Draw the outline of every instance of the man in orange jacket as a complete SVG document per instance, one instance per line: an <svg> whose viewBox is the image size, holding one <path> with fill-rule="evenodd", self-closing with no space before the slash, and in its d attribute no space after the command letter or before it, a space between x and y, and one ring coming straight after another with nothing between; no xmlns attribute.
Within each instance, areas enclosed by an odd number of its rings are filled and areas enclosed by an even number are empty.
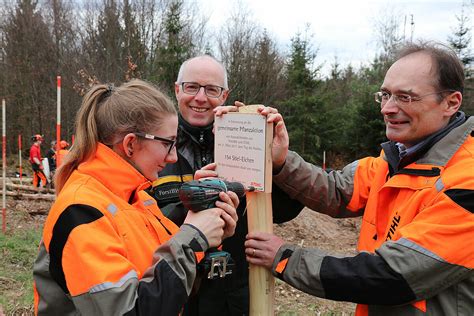
<svg viewBox="0 0 474 316"><path fill-rule="evenodd" d="M375 100L379 105L385 122L388 141L382 145L382 154L378 157L369 157L355 161L339 171L326 172L320 168L306 162L294 152L288 152L288 135L281 116L275 130L273 162L277 172L273 179L286 193L312 209L336 217L363 216L358 246L359 254L352 256L338 256L316 249L309 249L287 244L277 236L266 233L252 233L247 236L246 247L247 261L271 269L273 274L291 285L313 295L333 300L357 302L356 315L474 315L474 157L474 117L467 117L460 111L464 82L463 66L453 51L435 44L421 43L408 45L400 51L397 59L387 72L380 91L375 94ZM279 115L275 109L265 108L273 115Z"/></svg>
<svg viewBox="0 0 474 316"><path fill-rule="evenodd" d="M69 152L69 151L67 148L69 147L69 143L64 140L61 140L60 143L59 149L56 154L56 167L59 168L62 163L63 162L65 157Z"/></svg>

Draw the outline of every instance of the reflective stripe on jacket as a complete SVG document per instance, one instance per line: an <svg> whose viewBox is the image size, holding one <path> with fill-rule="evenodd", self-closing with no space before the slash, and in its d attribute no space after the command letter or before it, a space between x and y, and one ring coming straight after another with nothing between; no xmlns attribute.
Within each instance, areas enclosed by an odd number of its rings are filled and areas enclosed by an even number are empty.
<svg viewBox="0 0 474 316"><path fill-rule="evenodd" d="M321 297L359 303L356 315L474 315L474 183L474 116L470 118L432 146L421 158L390 176L384 154L376 158L370 157L354 162L343 169L326 175L323 170L305 162L296 154L290 153L283 169L274 179L284 190L314 210L338 217L344 217L363 214L362 224L358 246L359 254L353 257L337 257L316 249L305 249L285 244L278 252L273 265L274 274L294 286L304 291Z"/></svg>
<svg viewBox="0 0 474 316"><path fill-rule="evenodd" d="M195 278L196 270L196 253L204 251L209 247L204 236L192 226L184 225L179 229L161 213L154 199L142 190L150 185L147 180L124 160L106 146L99 144L95 156L78 167L72 174L57 198L46 220L39 254L34 266L35 296L35 312L40 315L150 315L177 315L186 301Z"/></svg>
<svg viewBox="0 0 474 316"><path fill-rule="evenodd" d="M237 209L237 213L239 217L234 235L224 240L222 246L222 250L229 252L235 264L232 274L222 278L210 280L205 278L201 281L199 290L196 295L191 296L183 315L239 315L248 314L249 307L248 276L248 264L245 257L244 247L245 237L248 233L246 209L246 200L242 199ZM191 126L179 115L178 142L177 146L178 160L176 164L169 164L160 172L159 177L153 184L153 195L163 213L178 225L182 224L187 213L178 197L178 191L183 182L192 180L196 170L209 163L214 162L214 136L211 130L212 125L202 128ZM287 194L274 185L272 189L273 221L277 223L288 221L296 217L303 208L302 204L295 200L289 199Z"/></svg>

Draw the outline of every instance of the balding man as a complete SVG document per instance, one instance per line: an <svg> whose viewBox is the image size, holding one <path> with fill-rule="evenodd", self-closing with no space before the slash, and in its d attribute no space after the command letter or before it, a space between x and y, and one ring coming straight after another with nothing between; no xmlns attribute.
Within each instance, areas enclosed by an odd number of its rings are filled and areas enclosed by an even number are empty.
<svg viewBox="0 0 474 316"><path fill-rule="evenodd" d="M175 93L179 108L178 144L177 142L178 161L174 164L169 164L160 172L158 180L153 183L153 193L163 213L178 225L182 224L187 212L183 207L177 194L182 183L193 180L196 171L209 164L214 162L214 135L212 131L214 119L214 108L225 103L229 94L229 89L225 67L213 57L206 55L190 58L181 65L175 87ZM244 246L245 237L247 233L247 218L245 214L246 201L241 201L237 211L239 218L234 236L226 239L223 243L222 250L229 252L235 264L232 274L223 278L209 280L204 276L201 280L197 293L192 294L189 301L184 310L184 315L249 315L248 264L245 259ZM282 222L287 221L297 216L303 207L298 201L292 200L278 188L273 187L273 196L279 201L273 200L274 212L274 222Z"/></svg>

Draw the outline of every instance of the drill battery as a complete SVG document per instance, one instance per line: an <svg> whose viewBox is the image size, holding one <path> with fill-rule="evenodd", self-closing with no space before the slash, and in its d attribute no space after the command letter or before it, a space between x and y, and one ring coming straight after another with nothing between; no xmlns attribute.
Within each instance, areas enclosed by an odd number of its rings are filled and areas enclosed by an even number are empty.
<svg viewBox="0 0 474 316"><path fill-rule="evenodd" d="M229 253L224 251L215 250L217 251L206 252L205 256L200 262L197 266L198 275L199 274L209 279L223 278L227 275L231 274L235 264Z"/></svg>

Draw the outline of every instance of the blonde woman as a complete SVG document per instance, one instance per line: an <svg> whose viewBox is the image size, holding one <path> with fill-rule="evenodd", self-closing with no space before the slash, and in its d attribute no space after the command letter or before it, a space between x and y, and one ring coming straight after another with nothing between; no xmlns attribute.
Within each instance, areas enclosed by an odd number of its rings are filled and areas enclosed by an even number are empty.
<svg viewBox="0 0 474 316"><path fill-rule="evenodd" d="M238 197L233 193L222 193L216 207L197 213L189 212L184 224L179 228L162 214L155 202L144 190L166 164L176 162L177 156L175 147L178 120L175 108L171 101L150 84L140 80L134 80L116 88L109 85L97 85L86 94L76 120L76 142L56 173L57 200L52 207L45 224L39 255L34 266L35 296L35 311L37 315L177 315L186 301L195 279L197 258L208 248L218 246L224 239L234 233L237 217L235 208L238 204Z"/></svg>

